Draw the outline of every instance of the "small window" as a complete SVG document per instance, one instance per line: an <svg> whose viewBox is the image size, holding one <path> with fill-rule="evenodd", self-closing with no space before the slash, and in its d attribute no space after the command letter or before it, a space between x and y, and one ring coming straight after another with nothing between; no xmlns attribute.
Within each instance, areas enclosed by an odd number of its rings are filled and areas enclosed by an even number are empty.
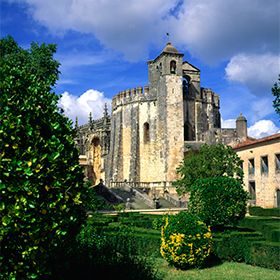
<svg viewBox="0 0 280 280"><path fill-rule="evenodd" d="M249 192L251 199L252 200L256 200L256 188L255 181L250 181L249 184Z"/></svg>
<svg viewBox="0 0 280 280"><path fill-rule="evenodd" d="M275 154L275 170L278 172L280 172L280 154Z"/></svg>
<svg viewBox="0 0 280 280"><path fill-rule="evenodd" d="M262 158L261 156L261 174L268 174L268 158L267 156L263 156Z"/></svg>
<svg viewBox="0 0 280 280"><path fill-rule="evenodd" d="M255 166L254 159L249 159L248 166L248 171L249 175L254 175L255 173Z"/></svg>
<svg viewBox="0 0 280 280"><path fill-rule="evenodd" d="M244 170L243 163L243 159L240 163L240 167L243 171Z"/></svg>
<svg viewBox="0 0 280 280"><path fill-rule="evenodd" d="M150 132L149 123L145 122L144 125L144 143L148 143L150 140Z"/></svg>
<svg viewBox="0 0 280 280"><path fill-rule="evenodd" d="M176 74L176 61L172 60L170 63L170 73L172 74Z"/></svg>

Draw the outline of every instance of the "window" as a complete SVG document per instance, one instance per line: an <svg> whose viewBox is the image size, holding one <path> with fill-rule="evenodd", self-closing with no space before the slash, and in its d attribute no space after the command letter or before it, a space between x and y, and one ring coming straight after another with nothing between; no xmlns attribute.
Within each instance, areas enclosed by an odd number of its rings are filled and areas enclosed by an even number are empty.
<svg viewBox="0 0 280 280"><path fill-rule="evenodd" d="M251 200L256 200L256 190L255 181L249 181L249 191L251 198Z"/></svg>
<svg viewBox="0 0 280 280"><path fill-rule="evenodd" d="M176 61L172 60L170 63L170 73L172 74L176 74Z"/></svg>
<svg viewBox="0 0 280 280"><path fill-rule="evenodd" d="M144 143L148 143L150 140L150 132L149 123L145 122L144 125Z"/></svg>
<svg viewBox="0 0 280 280"><path fill-rule="evenodd" d="M244 170L243 163L243 159L240 163L240 167L243 171Z"/></svg>
<svg viewBox="0 0 280 280"><path fill-rule="evenodd" d="M254 175L255 171L255 166L254 159L249 159L248 166L248 171L249 175Z"/></svg>
<svg viewBox="0 0 280 280"><path fill-rule="evenodd" d="M275 170L278 172L280 172L280 154L275 154Z"/></svg>
<svg viewBox="0 0 280 280"><path fill-rule="evenodd" d="M93 146L96 147L100 145L100 139L98 137L94 137L92 141Z"/></svg>
<svg viewBox="0 0 280 280"><path fill-rule="evenodd" d="M261 159L261 174L268 174L268 157L266 156L262 156Z"/></svg>

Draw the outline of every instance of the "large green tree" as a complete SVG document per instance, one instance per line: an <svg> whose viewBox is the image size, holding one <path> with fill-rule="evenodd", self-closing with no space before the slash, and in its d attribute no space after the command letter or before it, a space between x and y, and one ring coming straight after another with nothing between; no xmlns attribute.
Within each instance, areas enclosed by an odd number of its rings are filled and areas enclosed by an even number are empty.
<svg viewBox="0 0 280 280"><path fill-rule="evenodd" d="M52 91L59 74L59 63L52 58L57 46L32 43L29 50L25 50L18 46L12 37L6 37L0 41L0 52L1 56L0 67L0 208L1 212L0 223L0 240L1 244L0 265L1 279L36 279L48 274L48 261L53 251L74 236L85 216L82 210L81 202L84 191L83 174L78 161L78 152L74 145L72 123L63 114L62 110L57 107L59 96Z"/></svg>
<svg viewBox="0 0 280 280"><path fill-rule="evenodd" d="M280 75L279 75L278 79L278 83L277 81L272 88L272 93L275 98L273 101L273 106L275 110L279 117L280 117Z"/></svg>
<svg viewBox="0 0 280 280"><path fill-rule="evenodd" d="M231 147L221 144L211 145L203 144L199 151L190 151L185 157L183 161L178 168L177 171L180 177L174 184L177 190L178 194L182 194L186 193L190 191L192 186L197 179L226 176L229 177L235 177L242 185L243 179L242 161L236 153Z"/></svg>
<svg viewBox="0 0 280 280"><path fill-rule="evenodd" d="M208 225L215 226L236 225L239 220L243 219L246 213L246 206L249 195L244 189L242 184L234 178L230 177L211 177L213 178L208 178L196 180L192 189L188 206L190 212L199 216L200 219Z"/></svg>

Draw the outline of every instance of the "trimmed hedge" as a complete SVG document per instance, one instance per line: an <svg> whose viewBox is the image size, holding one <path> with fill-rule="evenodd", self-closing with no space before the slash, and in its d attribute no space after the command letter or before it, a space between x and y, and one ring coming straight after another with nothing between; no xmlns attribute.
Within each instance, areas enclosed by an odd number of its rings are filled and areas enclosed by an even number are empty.
<svg viewBox="0 0 280 280"><path fill-rule="evenodd" d="M214 238L214 252L216 256L223 260L240 262L244 262L246 260L246 256L249 254L251 245L253 241L264 240L261 234L257 232L232 232L230 233L222 233L215 237Z"/></svg>
<svg viewBox="0 0 280 280"><path fill-rule="evenodd" d="M223 231L215 231L213 235L213 247L214 255L222 260L241 262L253 265L280 270L280 245L279 241L280 233L280 227L279 219L275 218L259 217L247 217L238 224L242 227L222 227ZM83 237L82 243L92 248L92 244L97 241L104 240L105 244L109 244L109 250L132 256L145 256L160 257L160 230L149 229L153 221L160 220L158 216L135 213L122 213L115 216L103 215L98 215L94 214L94 218L88 221Z"/></svg>
<svg viewBox="0 0 280 280"><path fill-rule="evenodd" d="M249 214L253 216L265 216L280 217L280 208L264 208L257 206L249 206Z"/></svg>
<svg viewBox="0 0 280 280"><path fill-rule="evenodd" d="M246 218L242 220L239 224L240 226L260 231L267 240L273 242L279 242L280 240L280 220L277 218L257 217L246 217Z"/></svg>
<svg viewBox="0 0 280 280"><path fill-rule="evenodd" d="M273 269L280 270L280 243L278 242L256 241L258 242L253 242L251 245L249 254L246 255L245 262L249 264Z"/></svg>

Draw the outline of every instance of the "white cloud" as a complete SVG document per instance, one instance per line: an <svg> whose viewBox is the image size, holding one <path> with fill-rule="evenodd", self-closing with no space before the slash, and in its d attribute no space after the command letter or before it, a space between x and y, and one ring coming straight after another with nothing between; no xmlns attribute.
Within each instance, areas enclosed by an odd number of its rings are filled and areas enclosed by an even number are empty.
<svg viewBox="0 0 280 280"><path fill-rule="evenodd" d="M271 94L271 89L277 78L280 71L280 55L266 54L259 55L255 54L247 55L243 54L239 54L231 58L225 69L226 74L226 78L230 81L239 82L247 86L250 90L252 94L257 95L266 95Z"/></svg>
<svg viewBox="0 0 280 280"><path fill-rule="evenodd" d="M236 119L229 119L225 120L221 119L221 127L224 128L236 128Z"/></svg>
<svg viewBox="0 0 280 280"><path fill-rule="evenodd" d="M276 133L280 133L280 128L275 125L271 120L260 120L248 128L248 135L254 138L260 138L271 135Z"/></svg>
<svg viewBox="0 0 280 280"><path fill-rule="evenodd" d="M85 0L78 0L74 1L66 0L50 0L46 1L36 0L23 0L30 5L29 12L32 14L33 18L48 28L53 34L62 34L66 31L73 30L84 33L93 34L106 47L123 53L125 57L132 60L142 58L147 51L150 43L155 43L163 35L161 31L165 29L162 25L164 21L164 17L168 15L169 10L173 8L179 0L140 0L116 0L112 1L108 0L99 1Z"/></svg>
<svg viewBox="0 0 280 280"><path fill-rule="evenodd" d="M280 19L279 14L280 2L276 0L210 0L125 0L98 0L50 0L46 1L38 0L21 0L29 4L29 12L35 20L47 27L54 34L62 33L71 30L94 35L105 47L122 52L129 60L146 58L148 49L151 44L161 46L166 32L171 33L171 40L180 47L185 46L191 53L205 62L218 62L229 59L237 53L263 53L270 52L275 53L279 52L279 27ZM12 0L18 2L19 0Z"/></svg>
<svg viewBox="0 0 280 280"><path fill-rule="evenodd" d="M226 0L189 0L184 2L177 18L170 19L170 22L177 42L185 44L192 54L207 62L214 63L228 59L237 53L245 53L250 52L257 53L271 52L275 53L279 52L279 27L280 19L279 15L280 3L278 0Z"/></svg>
<svg viewBox="0 0 280 280"><path fill-rule="evenodd" d="M74 121L78 116L79 126L88 122L89 114L91 111L93 119L97 119L102 117L103 112L105 103L107 103L109 110L111 105L111 100L105 97L103 93L93 89L89 89L78 97L73 95L68 92L64 92L61 97L59 101L59 106L64 110L64 114L68 117Z"/></svg>

